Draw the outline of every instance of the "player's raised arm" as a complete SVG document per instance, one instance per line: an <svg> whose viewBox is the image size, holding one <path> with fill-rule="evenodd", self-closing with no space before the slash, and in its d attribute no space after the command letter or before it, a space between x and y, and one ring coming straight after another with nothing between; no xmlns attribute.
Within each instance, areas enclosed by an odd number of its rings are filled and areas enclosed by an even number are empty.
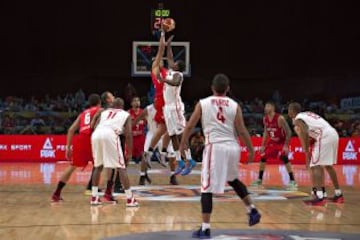
<svg viewBox="0 0 360 240"><path fill-rule="evenodd" d="M172 45L171 47L172 40L174 37L174 35L170 36L166 43L167 49L167 58L168 66L170 66L170 68L174 68L172 67L176 64L175 63L173 56Z"/></svg>
<svg viewBox="0 0 360 240"><path fill-rule="evenodd" d="M202 112L200 103L197 103L193 112L188 122L187 123L183 133L182 136L180 144L180 152L181 152L187 147L185 147L188 143L189 138L192 130L196 125L200 119L201 118L201 114Z"/></svg>
<svg viewBox="0 0 360 240"><path fill-rule="evenodd" d="M235 128L238 134L241 139L245 144L248 149L249 153L248 158L248 162L252 162L254 158L254 149L251 140L250 135L248 131L245 126L243 118L242 111L239 105L238 104L234 125L235 123Z"/></svg>
<svg viewBox="0 0 360 240"><path fill-rule="evenodd" d="M71 146L73 137L75 133L80 127L80 115L79 115L69 128L67 132L67 138L66 149L66 153L65 155L67 160L70 160L71 158Z"/></svg>
<svg viewBox="0 0 360 240"><path fill-rule="evenodd" d="M164 54L165 50L165 44L166 46L165 39L165 34L162 30L161 35L161 37L160 37L158 50L155 58L152 64L152 73L157 76L159 73L159 69L161 64L162 58Z"/></svg>
<svg viewBox="0 0 360 240"><path fill-rule="evenodd" d="M294 129L299 138L301 145L305 154L307 167L310 163L310 151L309 147L310 143L307 125L302 120L298 119L297 118L294 122Z"/></svg>

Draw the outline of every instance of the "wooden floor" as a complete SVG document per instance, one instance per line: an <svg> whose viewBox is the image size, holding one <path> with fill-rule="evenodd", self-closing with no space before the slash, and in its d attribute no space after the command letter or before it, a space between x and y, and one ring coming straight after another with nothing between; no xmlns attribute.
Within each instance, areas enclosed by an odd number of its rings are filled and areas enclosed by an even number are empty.
<svg viewBox="0 0 360 240"><path fill-rule="evenodd" d="M63 191L64 202L60 204L51 204L49 198L59 178L67 163L60 164L42 163L0 163L0 198L2 202L0 210L0 239L99 239L107 237L125 235L133 233L161 231L184 230L191 230L198 226L201 221L200 216L200 205L198 201L168 201L140 200L141 207L134 209L125 208L125 202L121 196L118 205L106 205L92 208L89 204L89 197L84 195L84 187L90 175L90 166L83 171L78 170ZM304 205L301 199L285 200L265 200L254 202L263 215L262 222L253 229L283 229L321 231L348 233L360 233L360 173L359 166L336 166L340 181L345 193L345 204L329 204L325 207L309 207ZM240 201L217 201L214 205L214 211L212 222L212 229L248 229L246 216L244 208ZM284 166L269 165L265 177L264 183L266 188L276 188L281 189L288 179ZM310 189L310 179L308 173L303 166L295 166L295 175L302 191L308 193ZM239 176L247 184L256 179L258 164L243 165ZM188 177L178 177L182 185L199 185L199 176L196 172ZM153 184L165 186L168 182L168 177L160 171L152 176ZM136 186L138 178L136 169L138 165L130 165L131 183ZM329 188L329 195L333 194L332 188ZM330 187L329 178L327 182Z"/></svg>

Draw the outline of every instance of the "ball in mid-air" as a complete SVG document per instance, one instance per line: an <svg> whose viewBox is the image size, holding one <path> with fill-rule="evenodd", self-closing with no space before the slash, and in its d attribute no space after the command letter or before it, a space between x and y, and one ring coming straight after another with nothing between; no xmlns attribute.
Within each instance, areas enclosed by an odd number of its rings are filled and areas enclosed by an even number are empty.
<svg viewBox="0 0 360 240"><path fill-rule="evenodd" d="M175 22L173 18L165 18L163 21L163 28L165 32L169 32L175 29Z"/></svg>

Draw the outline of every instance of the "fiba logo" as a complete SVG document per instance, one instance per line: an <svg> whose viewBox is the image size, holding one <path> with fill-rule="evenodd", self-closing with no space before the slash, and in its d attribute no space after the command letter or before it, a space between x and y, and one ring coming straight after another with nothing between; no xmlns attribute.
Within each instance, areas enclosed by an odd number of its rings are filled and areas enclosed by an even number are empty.
<svg viewBox="0 0 360 240"><path fill-rule="evenodd" d="M52 144L50 140L50 138L46 138L46 139L41 150L40 151L40 158L55 158L55 150L53 148Z"/></svg>
<svg viewBox="0 0 360 240"><path fill-rule="evenodd" d="M343 159L346 160L356 160L357 158L357 152L355 150L353 142L350 140L349 140L345 148L345 151L343 153Z"/></svg>

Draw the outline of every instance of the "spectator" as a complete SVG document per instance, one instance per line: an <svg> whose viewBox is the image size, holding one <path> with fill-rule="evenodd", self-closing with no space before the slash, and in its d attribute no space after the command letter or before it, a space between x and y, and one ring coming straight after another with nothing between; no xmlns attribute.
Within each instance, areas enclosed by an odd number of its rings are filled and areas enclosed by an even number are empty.
<svg viewBox="0 0 360 240"><path fill-rule="evenodd" d="M360 121L357 121L353 123L351 129L352 127L351 136L352 137L360 137Z"/></svg>
<svg viewBox="0 0 360 240"><path fill-rule="evenodd" d="M201 132L201 129L198 129L190 138L190 148L192 156L194 160L199 162L202 161L202 154L205 144L205 139Z"/></svg>

